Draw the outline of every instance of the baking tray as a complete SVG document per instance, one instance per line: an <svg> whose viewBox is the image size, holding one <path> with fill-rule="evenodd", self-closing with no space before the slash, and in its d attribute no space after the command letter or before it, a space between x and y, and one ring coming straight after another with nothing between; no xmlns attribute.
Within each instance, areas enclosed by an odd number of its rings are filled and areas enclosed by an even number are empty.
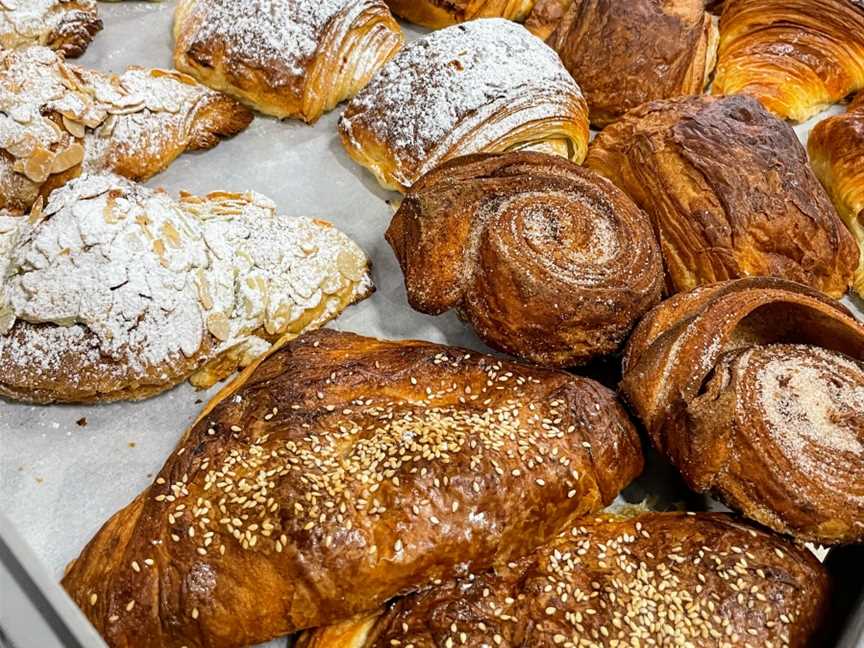
<svg viewBox="0 0 864 648"><path fill-rule="evenodd" d="M145 402L92 406L32 406L0 401L0 507L40 564L30 566L59 580L65 566L113 513L125 505L146 487L212 392L198 392L187 384ZM181 189L196 193L255 190L274 199L283 213L323 218L332 222L358 242L373 260L377 291L371 298L346 310L332 327L385 338L416 338L490 351L452 314L434 318L412 311L406 301L401 272L383 236L398 196L380 189L371 175L351 162L341 147L336 130L339 108L313 125L258 117L247 131L207 152L184 155L148 185L164 187L175 196ZM130 65L171 67L171 26L175 1L159 3L133 2L99 5L105 27L78 63L118 73ZM645 500L662 509L685 502L691 507L716 507L712 502L688 493L672 469L652 453L646 473L623 495L629 502ZM864 559L853 551L844 557L842 571L851 584L836 603L835 631L848 624L850 632L842 647L864 646L864 601L851 621L848 612L864 587ZM405 25L409 40L424 32ZM812 123L796 128L803 140ZM861 303L851 305L864 320ZM284 639L267 645L285 646ZM47 585L53 596L61 590Z"/></svg>

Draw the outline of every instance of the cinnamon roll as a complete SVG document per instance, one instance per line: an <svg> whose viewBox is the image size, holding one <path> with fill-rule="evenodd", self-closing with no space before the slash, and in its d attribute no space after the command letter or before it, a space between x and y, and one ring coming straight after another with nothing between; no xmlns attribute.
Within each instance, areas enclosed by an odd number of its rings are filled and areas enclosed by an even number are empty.
<svg viewBox="0 0 864 648"><path fill-rule="evenodd" d="M713 494L755 521L801 539L827 544L864 541L864 328L843 306L804 286L779 279L753 278L710 285L673 298L653 309L638 326L627 346L621 391L642 420L654 444L676 465L692 489Z"/></svg>
<svg viewBox="0 0 864 648"><path fill-rule="evenodd" d="M839 214L858 243L859 251L859 263L853 279L853 289L864 298L864 92L860 92L844 114L832 117L818 123L810 133L808 143L811 165L834 202Z"/></svg>
<svg viewBox="0 0 864 648"><path fill-rule="evenodd" d="M453 157L474 153L529 149L540 150L581 162L585 156L589 134L587 106L579 88L560 61L556 53L520 25L501 19L481 19L439 30L409 45L379 72L369 85L350 102L338 126L344 146L354 160L368 168L385 188L406 191L420 176Z"/></svg>
<svg viewBox="0 0 864 648"><path fill-rule="evenodd" d="M94 37L103 27L95 0L0 0L0 50L29 45L43 45L60 52L68 59L82 55Z"/></svg>
<svg viewBox="0 0 864 648"><path fill-rule="evenodd" d="M617 350L639 318L659 301L663 284L662 261L647 216L608 180L559 157L529 152L467 156L447 162L421 178L407 194L385 235L402 267L410 305L423 313L438 314L454 308L489 345L537 363L558 366L575 365Z"/></svg>
<svg viewBox="0 0 864 648"><path fill-rule="evenodd" d="M858 248L809 165L806 152L791 127L771 114L753 98L744 96L717 98L705 96L652 102L635 109L600 133L592 145L585 165L610 178L650 215L658 236L671 291L685 291L707 283L748 276L777 276L807 284L837 298L848 290L859 257Z"/></svg>
<svg viewBox="0 0 864 648"><path fill-rule="evenodd" d="M533 8L535 0L386 0L393 13L407 21L433 29L437 29L474 19L488 17L497 17L513 20L523 20Z"/></svg>
<svg viewBox="0 0 864 648"><path fill-rule="evenodd" d="M587 101L592 126L602 127L614 121L629 110L649 101L686 95L701 94L708 82L715 63L718 38L717 29L700 0L575 0L546 42L559 53L565 66L578 81Z"/></svg>
<svg viewBox="0 0 864 648"><path fill-rule="evenodd" d="M864 2L859 0L726 0L720 22L720 39L719 59L712 92L719 95L748 94L754 96L773 113L783 118L801 122L857 90L864 88Z"/></svg>
<svg viewBox="0 0 864 648"><path fill-rule="evenodd" d="M177 69L188 73L206 85L236 97L263 113L281 118L294 117L311 123L365 86L374 73L400 49L404 41L399 27L383 0L201 0L180 0L177 6L174 27L174 63Z"/></svg>

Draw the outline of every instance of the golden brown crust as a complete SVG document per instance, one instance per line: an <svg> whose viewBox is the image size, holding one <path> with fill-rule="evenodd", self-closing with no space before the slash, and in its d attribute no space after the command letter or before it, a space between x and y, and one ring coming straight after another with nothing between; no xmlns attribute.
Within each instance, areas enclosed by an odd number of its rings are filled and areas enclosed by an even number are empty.
<svg viewBox="0 0 864 648"><path fill-rule="evenodd" d="M519 21L523 20L530 12L536 0L385 0L393 13L410 22L430 28L437 29L446 27L469 20L486 17L496 17Z"/></svg>
<svg viewBox="0 0 864 648"><path fill-rule="evenodd" d="M409 303L419 311L436 315L455 308L489 345L543 365L569 366L617 351L638 319L660 300L663 284L662 260L647 216L607 179L561 158L535 152L467 156L448 161L416 182L395 215L386 235L404 273Z"/></svg>
<svg viewBox="0 0 864 648"><path fill-rule="evenodd" d="M303 648L389 648L394 645L436 648L459 645L579 647L583 646L686 645L699 647L777 645L799 648L809 645L827 609L829 584L826 571L807 550L723 514L647 513L627 518L590 518L524 559L471 579L460 580L399 600L366 633L362 624L342 628L340 633L319 630Z"/></svg>
<svg viewBox="0 0 864 648"><path fill-rule="evenodd" d="M311 123L342 101L355 95L402 46L404 41L400 28L382 0L268 0L264 3L250 4L243 0L182 0L177 7L174 26L175 47L174 60L177 69L189 73L206 85L234 96L261 112L281 118L294 117Z"/></svg>
<svg viewBox="0 0 864 648"><path fill-rule="evenodd" d="M0 49L9 49L29 45L43 45L60 52L67 58L72 58L82 55L94 37L103 28L95 0L1 0L0 5Z"/></svg>
<svg viewBox="0 0 864 648"><path fill-rule="evenodd" d="M707 84L715 63L718 38L716 27L704 9L703 0L575 0L546 42L559 53L565 66L579 83L588 103L591 122L595 127L602 127L614 121L629 110L649 101L687 95L701 94Z"/></svg>
<svg viewBox="0 0 864 648"><path fill-rule="evenodd" d="M711 491L748 516L779 531L824 544L859 541L864 537L864 424L864 328L843 306L804 286L777 279L750 278L707 286L664 302L642 320L628 343L621 391L642 420L654 444L676 465L690 486L700 492Z"/></svg>
<svg viewBox="0 0 864 648"><path fill-rule="evenodd" d="M185 435L151 487L105 525L67 572L62 584L111 646L145 648L169 645L221 647L253 644L303 628L334 622L376 609L393 596L510 560L555 535L576 517L606 505L643 468L637 433L613 393L588 379L507 362L465 350L418 342L387 342L324 330L306 335L273 354L219 396Z"/></svg>
<svg viewBox="0 0 864 648"><path fill-rule="evenodd" d="M819 122L810 133L808 141L808 150L812 167L831 197L841 217L858 243L859 251L859 263L853 281L853 289L864 298L864 92L858 94L846 113Z"/></svg>
<svg viewBox="0 0 864 648"><path fill-rule="evenodd" d="M807 162L806 153L792 129L766 111L754 98L741 96L721 98L699 97L653 102L636 109L606 129L594 140L585 164L607 176L649 214L658 235L672 291L689 290L702 284L748 276L776 276L811 285L836 298L846 293L858 262L858 248Z"/></svg>
<svg viewBox="0 0 864 648"><path fill-rule="evenodd" d="M782 118L801 122L850 94L864 87L864 4L859 0L726 0L720 22L720 46L717 72L712 91L717 95L748 94L755 96L771 111Z"/></svg>
<svg viewBox="0 0 864 648"><path fill-rule="evenodd" d="M574 0L538 0L535 4L531 12L525 21L526 28L541 39L546 40L553 32Z"/></svg>

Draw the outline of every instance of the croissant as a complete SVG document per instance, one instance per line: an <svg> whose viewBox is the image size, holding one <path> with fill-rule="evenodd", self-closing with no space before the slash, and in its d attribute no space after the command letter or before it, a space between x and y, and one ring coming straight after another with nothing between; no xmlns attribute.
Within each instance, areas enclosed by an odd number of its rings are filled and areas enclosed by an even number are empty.
<svg viewBox="0 0 864 648"><path fill-rule="evenodd" d="M726 95L745 93L756 97L769 110L782 118L802 122L855 91L864 88L864 4L859 0L726 0L720 22L720 45L717 71L713 86L713 94Z"/></svg>
<svg viewBox="0 0 864 648"><path fill-rule="evenodd" d="M492 17L521 21L528 15L536 0L385 0L393 13L410 22L434 29L438 29L477 18Z"/></svg>
<svg viewBox="0 0 864 648"><path fill-rule="evenodd" d="M0 265L4 277L0 292L0 395L30 402L87 402L145 398L165 390L192 376L195 385L207 388L267 350L270 344L323 324L372 291L366 257L353 242L325 222L278 216L274 203L259 195L216 193L203 198L184 196L179 201L116 176L84 176L53 192L43 212L40 199L29 217L0 217Z"/></svg>
<svg viewBox="0 0 864 648"><path fill-rule="evenodd" d="M773 278L752 278L716 284L678 295L656 307L640 323L627 345L621 391L643 422L655 446L671 460L694 490L716 494L728 505L764 525L799 538L825 544L864 541L864 343L864 328L842 305L803 285Z"/></svg>
<svg viewBox="0 0 864 648"><path fill-rule="evenodd" d="M804 283L838 298L846 292L858 261L858 248L807 162L807 155L791 127L772 116L752 97L738 96L722 98L696 97L653 102L636 109L600 133L592 145L585 165L610 178L651 216L666 265L668 285L672 291L686 291L703 284L754 275L776 276Z"/></svg>
<svg viewBox="0 0 864 648"><path fill-rule="evenodd" d="M644 513L586 518L527 557L470 578L462 578L399 600L380 617L348 622L306 634L296 648L386 648L409 645L418 648L444 648L448 646L559 646L570 648L585 646L768 646L807 647L828 610L829 579L826 570L806 549L724 514Z"/></svg>
<svg viewBox="0 0 864 648"><path fill-rule="evenodd" d="M404 40L400 29L383 0L207 0L180 0L177 6L174 25L174 64L177 69L189 73L206 85L234 96L262 113L282 118L293 117L311 124L342 101L355 95L384 64L402 47Z"/></svg>
<svg viewBox="0 0 864 648"><path fill-rule="evenodd" d="M252 114L233 99L206 89L187 76L176 72L132 67L120 76L67 65L59 55L44 47L33 46L14 50L0 51L0 209L27 210L39 198L82 172L114 172L135 180L145 180L166 168L184 151L210 148L216 145L221 137L233 135L250 125Z"/></svg>
<svg viewBox="0 0 864 648"><path fill-rule="evenodd" d="M575 0L546 42L560 54L563 63L580 85L587 101L592 125L602 127L616 120L629 110L649 101L685 95L702 94L715 64L718 39L717 29L704 7L704 0Z"/></svg>
<svg viewBox="0 0 864 648"><path fill-rule="evenodd" d="M0 50L35 44L47 46L70 58L82 55L96 34L104 27L99 16L95 0L0 0Z"/></svg>
<svg viewBox="0 0 864 648"><path fill-rule="evenodd" d="M546 40L552 33L573 2L573 0L537 0L531 12L525 20L525 24L526 28L541 39Z"/></svg>
<svg viewBox="0 0 864 648"><path fill-rule="evenodd" d="M357 162L370 170L385 188L406 191L418 178L443 162L462 155L484 152L495 153L527 148L551 152L581 163L585 155L589 134L587 106L577 84L562 65L556 53L516 23L500 19L480 19L438 31L408 45L349 104L339 123L340 136L348 154Z"/></svg>
<svg viewBox="0 0 864 648"><path fill-rule="evenodd" d="M853 279L853 289L864 298L864 93L860 93L845 114L829 118L817 124L810 133L808 147L812 167L831 197L839 214L858 243L859 251L859 263Z"/></svg>
<svg viewBox="0 0 864 648"><path fill-rule="evenodd" d="M497 155L472 155L449 161L421 178L406 195L386 234L404 274L409 303L422 313L439 314L455 307L488 345L541 364L563 366L583 363L596 356L617 351L639 318L660 300L663 283L662 260L647 216L609 181L562 158L531 152L519 152Z"/></svg>
<svg viewBox="0 0 864 648"><path fill-rule="evenodd" d="M225 389L205 409L158 474L155 483L106 523L66 573L62 584L112 648L178 646L218 648L248 645L375 610L393 596L509 561L554 536L577 517L607 505L643 467L638 435L612 392L588 379L513 363L460 349L421 342L387 342L323 329L303 336L272 354Z"/></svg>

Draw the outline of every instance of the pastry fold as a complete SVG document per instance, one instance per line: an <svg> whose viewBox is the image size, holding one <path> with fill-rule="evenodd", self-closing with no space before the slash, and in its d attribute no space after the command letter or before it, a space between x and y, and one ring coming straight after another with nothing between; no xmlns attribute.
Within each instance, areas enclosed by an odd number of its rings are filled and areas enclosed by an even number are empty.
<svg viewBox="0 0 864 648"><path fill-rule="evenodd" d="M589 135L587 106L577 84L562 65L557 54L521 26L502 19L482 19L436 31L409 45L377 74L367 87L350 102L338 125L342 141L351 158L371 171L385 188L405 191L421 176L446 160L466 154L485 152L495 153L523 149L543 150L581 163L585 155Z"/></svg>
<svg viewBox="0 0 864 648"><path fill-rule="evenodd" d="M0 52L0 209L27 210L39 196L47 197L50 191L83 172L111 172L136 180L145 180L166 168L183 152L211 148L223 137L231 136L246 128L252 120L252 113L233 99L205 88L186 75L173 71L132 67L119 76L66 64L61 56L44 47L33 46Z"/></svg>
<svg viewBox="0 0 864 648"><path fill-rule="evenodd" d="M42 45L58 51L68 58L76 57L82 55L94 37L103 27L95 0L0 0L0 50L30 45Z"/></svg>
<svg viewBox="0 0 864 648"><path fill-rule="evenodd" d="M638 319L660 300L663 284L662 260L647 216L608 180L562 158L528 151L495 155L472 155L451 160L421 178L406 195L386 234L403 271L410 305L423 313L438 314L455 308L488 345L541 364L563 366L584 363L595 357L617 351Z"/></svg>
<svg viewBox="0 0 864 648"><path fill-rule="evenodd" d="M644 424L655 446L671 460L694 490L716 494L731 507L766 526L801 539L827 544L864 540L864 327L840 304L803 285L773 278L753 278L715 284L673 297L650 312L637 327L627 346L621 391Z"/></svg>
<svg viewBox="0 0 864 648"><path fill-rule="evenodd" d="M859 251L859 262L853 280L853 288L859 296L864 297L864 92L861 92L849 107L846 113L826 119L817 124L810 133L808 141L808 150L812 167L831 197L842 219L858 243Z"/></svg>
<svg viewBox="0 0 864 648"><path fill-rule="evenodd" d="M586 165L611 179L651 216L665 262L670 290L685 291L707 283L748 276L778 276L812 286L838 298L848 290L859 258L858 248L809 165L806 152L791 127L766 111L754 98L743 96L716 98L704 96L652 102L634 110L601 132L591 145Z"/></svg>
<svg viewBox="0 0 864 648"><path fill-rule="evenodd" d="M612 392L589 379L513 363L461 349L414 341L388 342L322 329L299 338L245 372L206 407L159 473L154 484L108 521L68 570L62 584L112 648L178 646L218 648L252 645L301 629L336 622L377 609L392 597L515 559L558 534L579 516L607 505L643 467L638 435Z"/></svg>
<svg viewBox="0 0 864 648"><path fill-rule="evenodd" d="M443 28L477 18L497 17L512 20L521 21L528 15L535 3L535 0L385 0L393 13L407 21L433 29Z"/></svg>
<svg viewBox="0 0 864 648"><path fill-rule="evenodd" d="M713 92L718 95L747 94L754 96L772 112L782 118L802 122L852 93L864 87L864 4L859 0L726 0L720 22L720 47L716 77L713 84Z"/></svg>
<svg viewBox="0 0 864 648"><path fill-rule="evenodd" d="M54 192L43 211L40 200L28 216L0 218L0 266L4 283L0 284L0 395L29 402L89 402L147 398L190 378L198 387L208 387L253 360L272 344L323 324L372 291L365 254L349 239L326 222L279 216L273 203L260 195L215 193L202 198L184 195L179 201L116 176L83 176Z"/></svg>
<svg viewBox="0 0 864 648"><path fill-rule="evenodd" d="M558 52L565 66L578 82L587 100L591 125L600 128L616 120L629 110L649 101L703 93L715 64L718 39L717 29L704 7L704 0L574 0L546 42Z"/></svg>
<svg viewBox="0 0 864 648"><path fill-rule="evenodd" d="M298 118L311 124L341 102L355 95L384 64L402 47L404 40L400 29L383 0L262 0L252 3L245 0L180 0L177 6L174 27L174 62L177 69L190 74L206 85L236 97L260 112L282 118Z"/></svg>
<svg viewBox="0 0 864 648"><path fill-rule="evenodd" d="M531 12L526 19L524 23L527 29L540 38L546 40L552 33L573 2L573 0L537 0Z"/></svg>
<svg viewBox="0 0 864 648"><path fill-rule="evenodd" d="M381 616L328 627L305 635L296 648L386 648L411 645L417 648L446 648L450 646L498 646L505 648L532 646L561 646L565 648L588 646L687 645L693 646L774 645L802 648L810 645L828 609L829 583L828 573L806 549L726 514L633 513L622 516L589 517L578 521L574 527L520 561L400 599Z"/></svg>

